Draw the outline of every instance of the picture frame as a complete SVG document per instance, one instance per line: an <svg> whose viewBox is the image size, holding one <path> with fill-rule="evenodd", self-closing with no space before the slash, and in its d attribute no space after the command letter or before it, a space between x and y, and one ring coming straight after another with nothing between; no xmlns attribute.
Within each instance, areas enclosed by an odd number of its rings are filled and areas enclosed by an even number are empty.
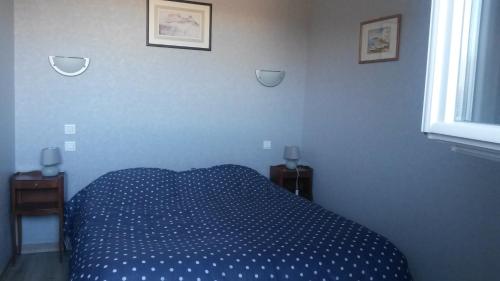
<svg viewBox="0 0 500 281"><path fill-rule="evenodd" d="M360 27L359 44L359 64L374 63L380 62L395 61L399 60L400 40L402 15L399 14L389 16L367 21L361 23Z"/></svg>
<svg viewBox="0 0 500 281"><path fill-rule="evenodd" d="M176 0L147 0L147 46L174 48L196 50L211 51L212 15L212 4L199 2Z"/></svg>

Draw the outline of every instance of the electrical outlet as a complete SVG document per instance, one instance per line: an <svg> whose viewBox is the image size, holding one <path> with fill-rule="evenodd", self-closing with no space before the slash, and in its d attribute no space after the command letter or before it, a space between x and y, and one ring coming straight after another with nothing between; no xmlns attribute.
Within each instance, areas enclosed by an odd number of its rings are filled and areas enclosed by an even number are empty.
<svg viewBox="0 0 500 281"><path fill-rule="evenodd" d="M266 150L271 150L272 148L272 141L268 140L264 140L263 143L263 149Z"/></svg>
<svg viewBox="0 0 500 281"><path fill-rule="evenodd" d="M64 131L65 135L72 135L76 134L76 125L74 124L68 124L64 125Z"/></svg>
<svg viewBox="0 0 500 281"><path fill-rule="evenodd" d="M67 141L64 143L65 151L70 152L75 152L76 150L76 142L74 141Z"/></svg>

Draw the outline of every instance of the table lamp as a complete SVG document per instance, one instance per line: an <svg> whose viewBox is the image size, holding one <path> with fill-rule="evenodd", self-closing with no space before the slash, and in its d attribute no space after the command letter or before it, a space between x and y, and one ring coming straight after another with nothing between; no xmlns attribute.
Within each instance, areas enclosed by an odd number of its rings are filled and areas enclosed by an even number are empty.
<svg viewBox="0 0 500 281"><path fill-rule="evenodd" d="M297 168L297 164L299 159L300 159L300 151L298 147L296 146L285 146L284 154L284 158L286 161L286 167L289 169L293 169L293 170Z"/></svg>
<svg viewBox="0 0 500 281"><path fill-rule="evenodd" d="M60 148L45 148L42 150L41 157L41 165L43 166L42 171L42 175L47 177L51 177L56 176L59 174L59 170L58 165L61 164L61 155L59 149Z"/></svg>

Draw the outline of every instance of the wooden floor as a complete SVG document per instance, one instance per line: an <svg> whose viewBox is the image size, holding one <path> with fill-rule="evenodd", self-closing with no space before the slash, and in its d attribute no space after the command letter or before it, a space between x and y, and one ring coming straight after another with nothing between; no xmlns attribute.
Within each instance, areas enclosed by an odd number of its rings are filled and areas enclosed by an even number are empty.
<svg viewBox="0 0 500 281"><path fill-rule="evenodd" d="M16 266L9 265L0 277L0 281L68 281L68 264L69 258L66 254L62 263L59 262L59 253L41 253L39 254L29 254L20 256L16 262Z"/></svg>

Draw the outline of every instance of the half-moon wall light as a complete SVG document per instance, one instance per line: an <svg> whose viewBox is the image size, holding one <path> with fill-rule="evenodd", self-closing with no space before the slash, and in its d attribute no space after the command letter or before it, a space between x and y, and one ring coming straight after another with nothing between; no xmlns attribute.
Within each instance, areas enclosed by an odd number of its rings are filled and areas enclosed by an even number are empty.
<svg viewBox="0 0 500 281"><path fill-rule="evenodd" d="M275 87L279 85L283 80L285 77L285 71L265 70L256 70L256 76L258 81L263 85L267 87Z"/></svg>
<svg viewBox="0 0 500 281"><path fill-rule="evenodd" d="M87 69L90 63L90 58L76 57L53 56L49 56L49 62L51 66L55 71L64 76L74 77L84 73Z"/></svg>

